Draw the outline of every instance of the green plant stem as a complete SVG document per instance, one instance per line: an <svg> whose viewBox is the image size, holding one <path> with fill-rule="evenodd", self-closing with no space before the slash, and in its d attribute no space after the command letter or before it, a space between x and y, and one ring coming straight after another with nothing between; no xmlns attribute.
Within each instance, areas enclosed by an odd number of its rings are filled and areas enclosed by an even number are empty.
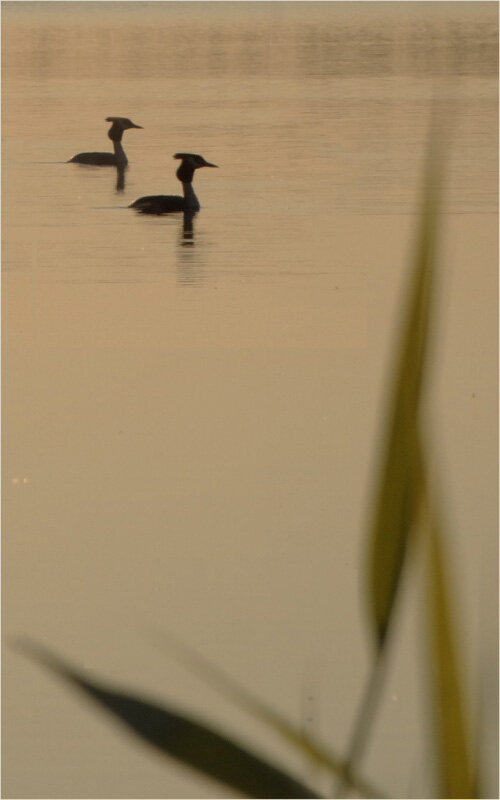
<svg viewBox="0 0 500 800"><path fill-rule="evenodd" d="M282 739L305 755L313 765L327 769L343 779L349 785L350 789L356 791L366 797L375 798L387 797L386 794L361 777L354 768L346 769L347 763L328 749L315 738L295 727L293 723L242 687L237 681L203 657L199 653L170 633L161 632L160 636L168 645L170 656L175 658L208 683L218 692L274 730Z"/></svg>
<svg viewBox="0 0 500 800"><path fill-rule="evenodd" d="M463 678L463 660L459 652L459 638L457 632L459 620L453 599L452 582L441 517L421 460L421 478L423 499L422 508L422 526L427 560L426 567L427 580L426 595L428 617L430 670L433 698L434 730L439 778L439 796L445 798L475 798L480 796L480 790L477 763L477 751L472 742L473 737L465 699L465 686Z"/></svg>
<svg viewBox="0 0 500 800"><path fill-rule="evenodd" d="M374 663L363 695L351 738L349 750L347 755L343 774L336 786L333 793L335 798L347 797L349 790L352 786L352 780L351 771L360 761L365 750L381 694L381 690L385 675L386 662L387 658L386 636L383 645L377 650Z"/></svg>

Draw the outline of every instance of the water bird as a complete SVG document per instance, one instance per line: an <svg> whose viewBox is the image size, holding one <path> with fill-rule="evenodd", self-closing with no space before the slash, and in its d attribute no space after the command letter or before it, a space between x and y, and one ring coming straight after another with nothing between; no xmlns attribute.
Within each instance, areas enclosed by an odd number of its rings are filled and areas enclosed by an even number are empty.
<svg viewBox="0 0 500 800"><path fill-rule="evenodd" d="M108 132L108 136L113 143L114 153L100 152L96 152L80 153L71 158L68 163L76 163L101 166L105 166L110 165L114 166L125 167L128 163L126 155L121 142L124 131L131 128L135 128L142 129L142 126L137 125L127 118L121 117L107 117L105 121L113 123Z"/></svg>
<svg viewBox="0 0 500 800"><path fill-rule="evenodd" d="M169 195L156 195L140 197L128 206L142 213L161 215L162 214L176 212L197 212L200 208L200 204L192 186L192 182L195 170L204 167L217 167L217 165L208 162L200 155L189 153L176 153L173 157L182 161L175 174L183 186L183 196Z"/></svg>

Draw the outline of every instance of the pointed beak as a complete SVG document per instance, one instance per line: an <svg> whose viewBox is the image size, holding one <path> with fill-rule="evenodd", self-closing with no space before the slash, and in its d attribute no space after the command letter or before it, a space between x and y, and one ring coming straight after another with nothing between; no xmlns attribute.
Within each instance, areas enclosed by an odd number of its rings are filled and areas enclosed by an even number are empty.
<svg viewBox="0 0 500 800"><path fill-rule="evenodd" d="M131 126L132 128L143 129L143 126L135 125L137 124L132 123Z"/></svg>
<svg viewBox="0 0 500 800"><path fill-rule="evenodd" d="M205 161L206 162L202 165L206 167L218 168L218 165L216 165L212 163Z"/></svg>

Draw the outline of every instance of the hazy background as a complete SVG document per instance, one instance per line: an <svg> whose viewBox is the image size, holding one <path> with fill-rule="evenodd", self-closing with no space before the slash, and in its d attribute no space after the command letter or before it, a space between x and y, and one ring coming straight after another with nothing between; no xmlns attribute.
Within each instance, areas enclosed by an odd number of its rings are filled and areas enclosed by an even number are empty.
<svg viewBox="0 0 500 800"><path fill-rule="evenodd" d="M386 380L411 248L432 93L455 114L448 154L436 347L429 398L434 460L445 496L458 598L470 666L472 698L482 709L492 797L496 783L497 585L497 3L4 2L3 8L3 635L27 634L107 679L209 718L326 793L330 788L261 728L184 671L151 638L152 628L172 631L240 679L249 688L340 750L345 747L369 666L370 646L363 590L365 527ZM230 792L147 750L35 666L5 648L3 671L3 797L21 798L230 797ZM429 796L432 778L420 613L414 580L402 599L399 631L382 709L364 772L394 796ZM177 193L175 151L196 151L220 168L198 172L194 184L202 205L190 239L180 216L144 218L125 207L141 194ZM125 132L124 144L130 163L123 192L117 192L115 170L63 163L78 151L111 150L105 116L126 115L145 129Z"/></svg>

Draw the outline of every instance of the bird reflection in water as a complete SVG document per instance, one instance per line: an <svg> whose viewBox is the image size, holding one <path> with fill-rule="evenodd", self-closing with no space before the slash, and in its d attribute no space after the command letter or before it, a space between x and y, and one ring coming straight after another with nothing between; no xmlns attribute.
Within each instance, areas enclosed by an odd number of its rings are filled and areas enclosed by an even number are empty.
<svg viewBox="0 0 500 800"><path fill-rule="evenodd" d="M185 211L183 215L183 224L181 238L180 242L181 246L194 246L194 228L193 221L195 216L197 212L193 211Z"/></svg>
<svg viewBox="0 0 500 800"><path fill-rule="evenodd" d="M176 255L176 278L178 286L189 287L199 287L206 284L207 277L204 267L205 263L204 258L203 248L199 249L194 247L195 243L195 218L198 212L186 211L183 214L182 226L179 225L179 232L178 245Z"/></svg>
<svg viewBox="0 0 500 800"><path fill-rule="evenodd" d="M116 191L118 193L124 192L125 187L125 173L128 165L118 165L117 168Z"/></svg>

